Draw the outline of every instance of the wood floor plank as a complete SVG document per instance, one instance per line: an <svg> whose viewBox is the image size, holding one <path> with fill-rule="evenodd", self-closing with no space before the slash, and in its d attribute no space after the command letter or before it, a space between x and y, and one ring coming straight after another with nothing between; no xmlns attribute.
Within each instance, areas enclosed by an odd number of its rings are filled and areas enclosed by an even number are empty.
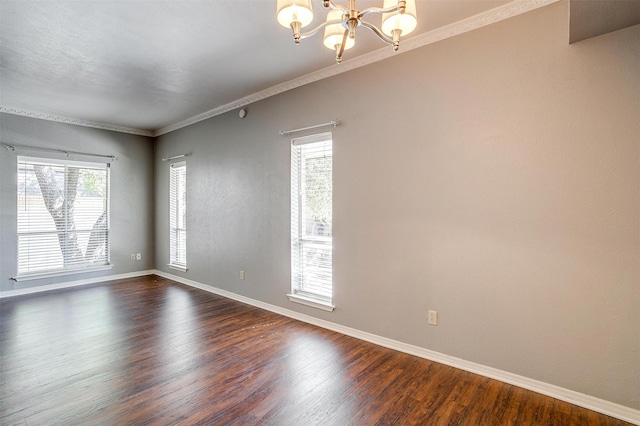
<svg viewBox="0 0 640 426"><path fill-rule="evenodd" d="M622 421L510 385L345 336L155 276L150 276L0 300L0 425L257 425L500 425L625 425Z"/></svg>

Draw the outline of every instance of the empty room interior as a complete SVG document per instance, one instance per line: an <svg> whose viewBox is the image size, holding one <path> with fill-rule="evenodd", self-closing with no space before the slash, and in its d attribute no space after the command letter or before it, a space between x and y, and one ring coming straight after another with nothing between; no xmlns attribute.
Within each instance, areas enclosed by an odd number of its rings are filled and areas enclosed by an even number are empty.
<svg viewBox="0 0 640 426"><path fill-rule="evenodd" d="M174 424L375 425L441 424L640 424L640 0L472 0L4 1L0 4L0 425Z"/></svg>

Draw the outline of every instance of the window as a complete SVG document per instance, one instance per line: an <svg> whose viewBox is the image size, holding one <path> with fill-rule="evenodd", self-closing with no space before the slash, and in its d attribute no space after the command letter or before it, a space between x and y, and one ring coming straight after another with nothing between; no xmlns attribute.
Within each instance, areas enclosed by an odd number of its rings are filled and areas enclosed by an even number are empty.
<svg viewBox="0 0 640 426"><path fill-rule="evenodd" d="M15 280L66 274L72 272L84 272L88 269L103 269L109 262L109 164L33 158L18 156L17 201L18 274Z"/></svg>
<svg viewBox="0 0 640 426"><path fill-rule="evenodd" d="M332 301L332 144L331 133L326 133L293 140L291 152L291 232L292 292L289 296L290 300L327 310L333 310Z"/></svg>
<svg viewBox="0 0 640 426"><path fill-rule="evenodd" d="M187 271L186 256L186 162L178 162L170 165L170 254L169 267L183 271Z"/></svg>

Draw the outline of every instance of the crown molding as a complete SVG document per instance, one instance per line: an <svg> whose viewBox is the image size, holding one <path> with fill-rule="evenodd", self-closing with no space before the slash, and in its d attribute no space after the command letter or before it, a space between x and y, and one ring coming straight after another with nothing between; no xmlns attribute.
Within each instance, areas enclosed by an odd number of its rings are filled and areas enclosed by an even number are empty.
<svg viewBox="0 0 640 426"><path fill-rule="evenodd" d="M385 47L345 61L339 65L335 64L263 90L165 127L152 131L132 128L84 120L47 113L32 111L9 107L0 106L0 112L75 125L151 137L156 137L191 125L290 90L349 71L443 40L475 30L534 10L561 1L559 0L516 0L476 15L413 37L403 41L401 50L397 52Z"/></svg>
<svg viewBox="0 0 640 426"><path fill-rule="evenodd" d="M513 1L473 16L419 35L415 37L403 40L400 52L393 52L388 46L345 61L338 65L333 65L277 85L208 111L160 129L154 131L154 136L159 136L216 116L284 92L361 67L446 39L490 25L560 1L561 0L515 0Z"/></svg>
<svg viewBox="0 0 640 426"><path fill-rule="evenodd" d="M32 118L45 120L80 126L131 134L152 137L154 136L154 132L152 131L138 129L97 122L90 121L48 113L41 112L10 107L0 106L0 113L5 113Z"/></svg>

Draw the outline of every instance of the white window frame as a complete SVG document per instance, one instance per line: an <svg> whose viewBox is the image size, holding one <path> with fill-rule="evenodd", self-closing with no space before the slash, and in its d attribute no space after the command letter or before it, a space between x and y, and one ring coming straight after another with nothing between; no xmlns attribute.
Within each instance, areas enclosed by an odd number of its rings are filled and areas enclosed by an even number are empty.
<svg viewBox="0 0 640 426"><path fill-rule="evenodd" d="M173 269L185 272L187 271L186 250L186 239L187 235L186 222L186 161L170 163L169 178L169 261L168 266ZM183 244L180 244L181 237ZM180 212L181 208L185 211ZM177 223L181 220L182 223Z"/></svg>
<svg viewBox="0 0 640 426"><path fill-rule="evenodd" d="M291 293L286 295L291 301L327 311L332 311L336 308L333 304L333 273L332 269L333 241L332 236L317 236L305 235L303 228L304 190L304 175L305 171L303 158L312 158L315 150L328 145L328 151L333 158L332 132L318 134L292 139L291 150ZM315 292L304 287L306 282L316 279L319 275L323 275L322 286L326 286L327 275L332 294L328 295L321 291ZM309 261L305 261L305 254L312 250L323 260L313 267ZM330 173L333 177L333 166ZM326 155L326 151L322 151L322 155Z"/></svg>
<svg viewBox="0 0 640 426"><path fill-rule="evenodd" d="M38 197L31 195L31 202L27 202L26 186L23 195L24 199L20 201L20 188L17 188L18 204L17 219L17 275L11 278L17 281L24 281L111 269L110 256L110 163L86 162L22 156L17 156L18 174L21 169L26 171L24 164L31 166L40 165L64 168L65 182L68 168L99 170L105 170L104 194L100 206L94 206L95 212L103 212L100 216L103 228L97 228L104 236L104 255L100 255L98 262L84 258L88 246L80 245L78 248L83 256L80 261L75 258L67 264L68 248L62 249L59 240L54 243L47 243L47 236L72 233L78 235L90 233L88 243L90 245L97 221L89 228L77 223L90 218L94 213L85 209L82 216L74 216L72 223L74 228L69 228L65 218L65 226L61 232L58 228L48 229L49 222L53 223L53 219L44 214L44 207L38 203ZM90 199L76 194L74 198L74 210L76 214L84 202L85 207ZM39 262L50 261L62 256L62 266L55 264L43 265ZM68 200L67 192L69 188L62 187L63 200ZM44 200L44 195L40 191L40 199ZM62 214L67 214L70 210L64 210ZM22 184L27 185L26 180Z"/></svg>

